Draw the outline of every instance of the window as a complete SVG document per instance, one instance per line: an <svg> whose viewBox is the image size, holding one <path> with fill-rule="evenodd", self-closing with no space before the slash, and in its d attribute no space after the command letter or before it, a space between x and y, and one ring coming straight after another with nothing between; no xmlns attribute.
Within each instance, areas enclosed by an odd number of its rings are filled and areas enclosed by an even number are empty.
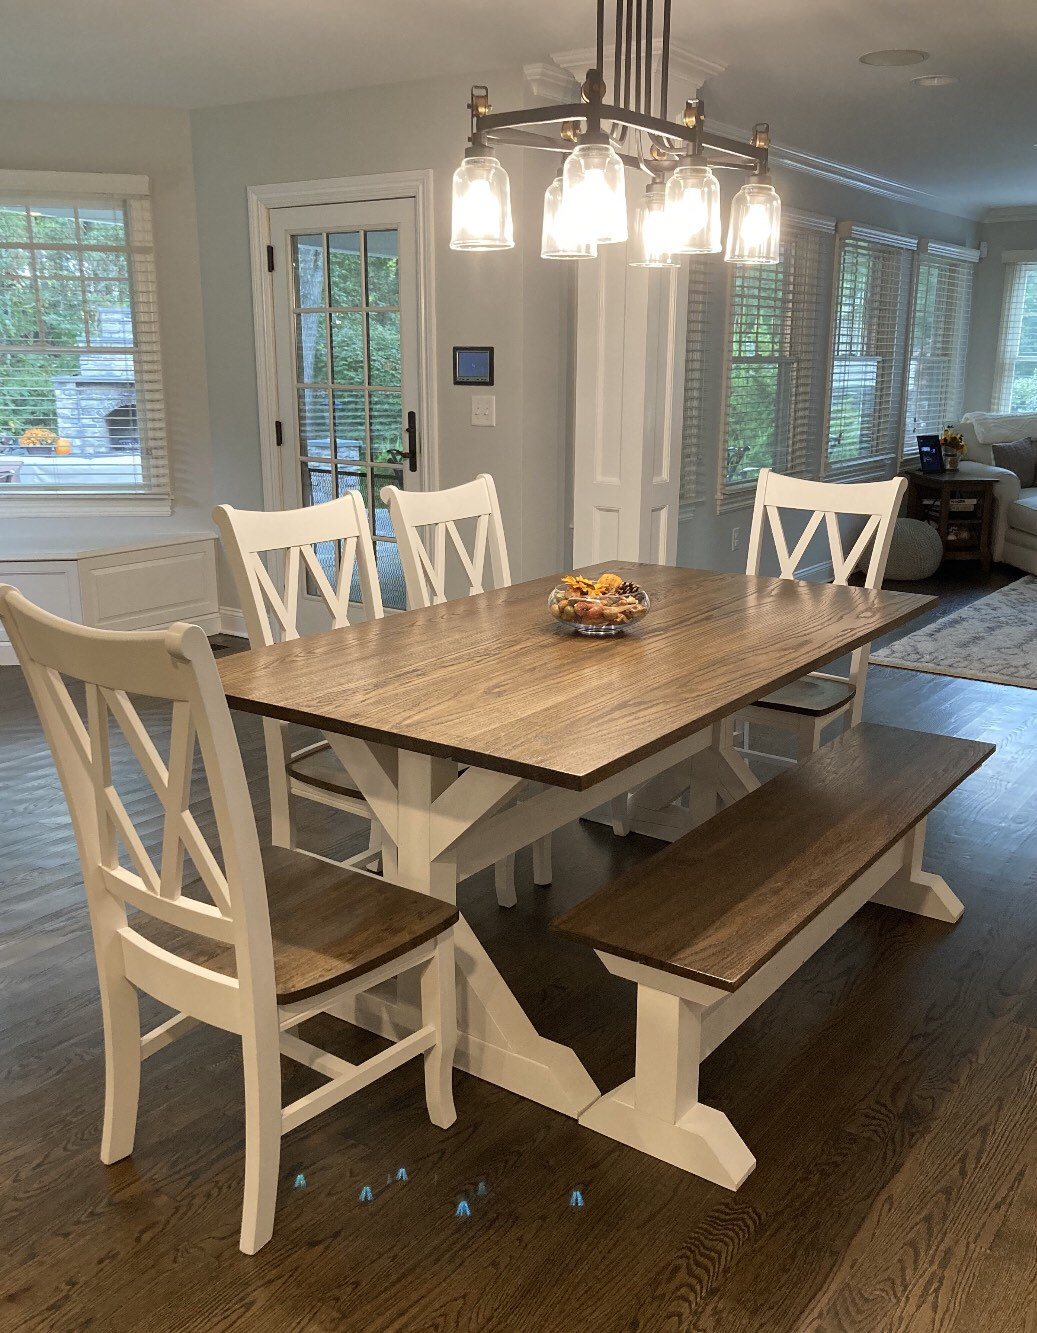
<svg viewBox="0 0 1037 1333"><path fill-rule="evenodd" d="M920 241L912 317L905 425L904 450L913 457L917 434L938 432L960 418L963 405L964 380L974 271L978 252Z"/></svg>
<svg viewBox="0 0 1037 1333"><path fill-rule="evenodd" d="M828 427L824 472L833 479L884 475L901 453L906 362L905 349L915 240L840 224L839 259L834 298L832 364Z"/></svg>
<svg viewBox="0 0 1037 1333"><path fill-rule="evenodd" d="M712 484L707 469L702 466L704 460L713 456L711 444L718 435L719 395L711 391L719 381L723 350L717 329L722 328L723 293L721 268L713 256L690 256L688 263L688 309L685 360L684 408L682 426L680 501L682 505L689 505L703 499Z"/></svg>
<svg viewBox="0 0 1037 1333"><path fill-rule="evenodd" d="M1037 252L1005 252L1005 286L994 395L994 410L1006 413L1037 411Z"/></svg>
<svg viewBox="0 0 1037 1333"><path fill-rule="evenodd" d="M824 408L824 371L827 349L827 296L833 259L833 224L794 216L785 219L778 265L739 266L731 268L726 347L726 378L719 494L723 502L740 503L747 487L753 488L762 467L773 467L788 473L804 474L813 443L815 456Z"/></svg>
<svg viewBox="0 0 1037 1333"><path fill-rule="evenodd" d="M0 173L0 507L60 500L63 511L104 499L104 506L128 512L168 511L170 490L166 451L149 200L144 178L53 177L50 173Z"/></svg>

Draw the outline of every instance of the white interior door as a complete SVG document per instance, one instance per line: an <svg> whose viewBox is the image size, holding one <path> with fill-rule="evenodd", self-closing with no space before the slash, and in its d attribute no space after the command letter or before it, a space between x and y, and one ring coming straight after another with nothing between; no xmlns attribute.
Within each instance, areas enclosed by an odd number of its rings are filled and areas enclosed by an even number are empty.
<svg viewBox="0 0 1037 1333"><path fill-rule="evenodd" d="M282 504L287 508L322 502L358 489L369 513L384 603L389 610L406 608L403 572L381 490L385 485L421 486L425 470L421 447L417 273L415 206L413 199L391 200L274 208L269 212L274 269L274 336L277 371L278 433ZM317 552L330 577L336 576L337 552L331 542Z"/></svg>

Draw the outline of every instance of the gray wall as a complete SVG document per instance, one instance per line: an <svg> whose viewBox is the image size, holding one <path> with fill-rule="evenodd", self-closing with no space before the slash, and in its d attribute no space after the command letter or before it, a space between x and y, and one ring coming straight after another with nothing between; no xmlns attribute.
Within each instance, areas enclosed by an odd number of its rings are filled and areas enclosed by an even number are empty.
<svg viewBox="0 0 1037 1333"><path fill-rule="evenodd" d="M774 182L785 207L909 235L913 235L966 246L978 245L980 224L968 219L927 209L797 171L774 168ZM745 566L752 503L717 514L713 496L720 444L719 437L714 443L715 452L702 463L707 478L705 498L682 514L678 532L678 565L733 571L744 570ZM823 542L815 542L805 555L806 564L826 558Z"/></svg>
<svg viewBox="0 0 1037 1333"><path fill-rule="evenodd" d="M486 469L497 481L515 578L557 571L563 560L565 460L568 368L566 358L570 279L563 266L539 259L541 204L553 167L546 154L501 153L511 178L517 245L512 252L462 255L449 250L451 177L467 140L469 87L477 76L195 111L191 114L209 381L209 405L214 446L214 494L217 500L258 508L262 503L246 198L247 186L430 168L434 174L436 332L438 367L440 485L457 484ZM454 344L490 344L496 347L496 428L473 428L470 423L470 389L452 386L451 349ZM518 70L489 77L491 91L498 106L521 105L524 84ZM226 579L221 590L225 605L234 601Z"/></svg>
<svg viewBox="0 0 1037 1333"><path fill-rule="evenodd" d="M999 336L1005 272L1002 255L1005 250L1037 250L1037 218L1025 221L984 223L980 229L980 240L986 242L988 248L986 258L979 263L974 286L969 358L966 375L965 406L966 411L990 411L996 367L997 341Z"/></svg>
<svg viewBox="0 0 1037 1333"><path fill-rule="evenodd" d="M8 169L148 175L151 185L167 427L175 493L174 512L170 517L86 516L53 519L5 517L2 536L4 548L25 551L72 544L112 545L150 534L210 529L212 483L199 258L189 118L185 111L150 108L5 101L0 104L0 167Z"/></svg>

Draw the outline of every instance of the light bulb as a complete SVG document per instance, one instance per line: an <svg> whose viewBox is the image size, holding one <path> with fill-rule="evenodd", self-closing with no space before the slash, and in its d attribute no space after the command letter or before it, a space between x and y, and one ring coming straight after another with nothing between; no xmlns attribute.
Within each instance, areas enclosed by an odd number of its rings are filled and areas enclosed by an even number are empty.
<svg viewBox="0 0 1037 1333"><path fill-rule="evenodd" d="M671 230L671 250L677 254L703 254L720 252L721 247L720 198L719 183L710 168L703 162L688 160L674 170L666 184L665 201L666 213Z"/></svg>
<svg viewBox="0 0 1037 1333"><path fill-rule="evenodd" d="M452 188L452 223L451 248L459 250L500 250L514 247L509 178L496 157L481 151L465 158L454 174Z"/></svg>
<svg viewBox="0 0 1037 1333"><path fill-rule="evenodd" d="M604 244L626 241L628 234L624 166L617 153L609 143L582 143L576 147L566 160L563 170L563 205L567 209L573 236L578 242Z"/></svg>
<svg viewBox="0 0 1037 1333"><path fill-rule="evenodd" d="M725 257L729 262L741 264L776 264L780 258L780 233L781 207L778 195L766 179L747 182L733 199Z"/></svg>
<svg viewBox="0 0 1037 1333"><path fill-rule="evenodd" d="M547 259L559 259L597 257L596 242L578 239L572 225L571 210L565 206L562 178L558 175L548 187L545 193L542 236L541 257Z"/></svg>
<svg viewBox="0 0 1037 1333"><path fill-rule="evenodd" d="M675 267L678 263L673 257L671 248L672 234L672 224L665 208L665 191L661 182L653 181L646 188L644 199L636 212L634 234L631 244L629 262L631 266L654 268Z"/></svg>

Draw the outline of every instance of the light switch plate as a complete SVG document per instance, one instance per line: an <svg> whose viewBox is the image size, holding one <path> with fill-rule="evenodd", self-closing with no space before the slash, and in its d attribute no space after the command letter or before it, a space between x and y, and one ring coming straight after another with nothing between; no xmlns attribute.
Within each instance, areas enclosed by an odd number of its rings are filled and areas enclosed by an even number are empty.
<svg viewBox="0 0 1037 1333"><path fill-rule="evenodd" d="M495 427L495 395L473 395L471 403L471 425L476 426Z"/></svg>

